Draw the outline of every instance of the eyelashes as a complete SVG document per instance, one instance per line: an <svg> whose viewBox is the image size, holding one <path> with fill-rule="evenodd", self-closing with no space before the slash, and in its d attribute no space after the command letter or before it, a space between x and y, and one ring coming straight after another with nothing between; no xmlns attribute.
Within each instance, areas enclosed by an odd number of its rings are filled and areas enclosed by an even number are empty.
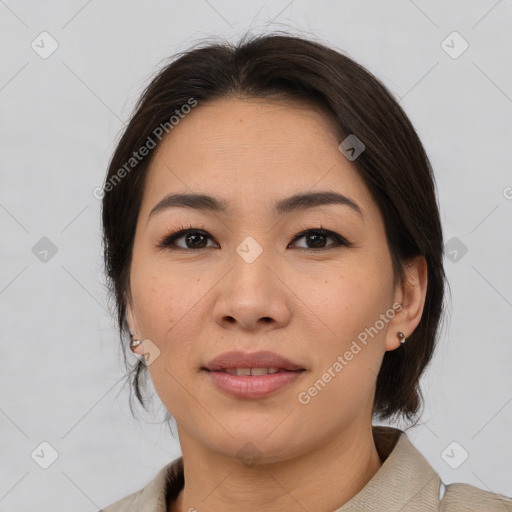
<svg viewBox="0 0 512 512"><path fill-rule="evenodd" d="M203 229L191 226L185 227L181 225L181 229L168 234L159 241L156 248L178 251L196 252L205 249L215 247L207 243L213 239L209 233ZM353 247L354 245L344 237L332 231L320 227L306 229L296 235L288 245L287 247L299 240L304 238L306 247L298 247L297 249L306 251L319 252L332 249L339 247ZM335 242L324 246L321 240L330 238ZM184 247L175 244L179 239L184 239ZM308 242L314 247L307 247Z"/></svg>

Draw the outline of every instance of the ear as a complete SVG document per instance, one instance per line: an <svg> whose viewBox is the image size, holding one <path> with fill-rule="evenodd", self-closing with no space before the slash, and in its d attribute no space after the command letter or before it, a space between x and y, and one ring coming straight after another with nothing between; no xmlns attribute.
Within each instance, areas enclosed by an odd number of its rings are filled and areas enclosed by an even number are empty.
<svg viewBox="0 0 512 512"><path fill-rule="evenodd" d="M131 299L127 298L126 301L126 319L130 330L134 335L135 340L139 334L139 330L137 321L135 316L134 309Z"/></svg>
<svg viewBox="0 0 512 512"><path fill-rule="evenodd" d="M134 311L133 305L131 301L127 301L126 312L126 319L130 330L133 334L133 340L141 339L137 321L135 316ZM134 353L139 355L143 355L144 351L143 343L142 343L132 349Z"/></svg>
<svg viewBox="0 0 512 512"><path fill-rule="evenodd" d="M397 335L399 331L403 332L406 338L409 337L420 322L422 315L425 303L428 279L427 266L426 259L422 256L417 256L406 263L404 283L398 285L395 290L394 303L402 305L402 309L398 310L393 318L389 323L386 340L386 351L394 350L400 347L400 342Z"/></svg>

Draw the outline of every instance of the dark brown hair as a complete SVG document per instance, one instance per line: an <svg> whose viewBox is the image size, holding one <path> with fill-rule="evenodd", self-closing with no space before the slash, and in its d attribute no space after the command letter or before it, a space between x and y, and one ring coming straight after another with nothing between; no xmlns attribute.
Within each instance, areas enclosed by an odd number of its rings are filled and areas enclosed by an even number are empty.
<svg viewBox="0 0 512 512"><path fill-rule="evenodd" d="M409 420L417 416L423 400L418 382L433 354L443 310L445 279L443 264L443 237L435 189L435 180L428 157L410 120L385 86L368 71L349 57L319 42L286 34L274 34L243 38L237 45L224 42L205 43L178 55L156 75L144 91L112 157L102 194L104 261L110 295L115 301L120 338L131 384L140 403L146 407L140 389L140 376L147 378L146 366L139 360L133 367L125 357L129 351L128 326L126 320L126 300L130 293L129 276L135 229L152 151L139 161L129 160L151 140L158 145L158 127L172 128L172 121L192 99L198 106L222 98L232 97L286 99L309 103L327 113L337 129L340 142L352 133L365 144L365 150L353 163L378 205L383 216L396 284L404 281L404 266L413 256L422 255L427 261L428 281L425 304L421 321L404 346L385 353L376 384L374 415L381 419L404 416Z"/></svg>

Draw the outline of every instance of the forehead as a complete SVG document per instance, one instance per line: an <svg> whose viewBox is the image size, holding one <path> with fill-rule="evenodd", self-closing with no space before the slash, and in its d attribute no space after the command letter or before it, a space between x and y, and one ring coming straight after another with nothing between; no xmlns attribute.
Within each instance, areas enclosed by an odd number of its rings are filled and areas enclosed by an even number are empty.
<svg viewBox="0 0 512 512"><path fill-rule="evenodd" d="M300 154L300 142L313 141L337 145L336 126L330 117L322 111L305 102L280 99L260 99L224 98L202 105L200 104L180 121L173 129L162 146L174 150L178 145L184 150L195 144L203 146L207 142L209 146L200 149L228 148L234 156L240 152L254 150L265 156L275 147L293 147L296 152Z"/></svg>
<svg viewBox="0 0 512 512"><path fill-rule="evenodd" d="M363 211L372 207L370 194L357 171L338 148L340 142L333 121L323 112L305 103L271 100L239 99L229 98L197 106L174 127L157 148L149 170L144 193L143 209L148 210L166 194L173 191L214 195L242 207L273 204L278 198L302 192L328 189L338 191L349 197L356 197Z"/></svg>

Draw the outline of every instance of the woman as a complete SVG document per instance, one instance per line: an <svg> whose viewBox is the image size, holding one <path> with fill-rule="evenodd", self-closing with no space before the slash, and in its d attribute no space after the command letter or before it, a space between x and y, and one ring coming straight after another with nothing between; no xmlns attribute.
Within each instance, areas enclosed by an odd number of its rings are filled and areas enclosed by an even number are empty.
<svg viewBox="0 0 512 512"><path fill-rule="evenodd" d="M164 467L147 486L107 507L104 512L265 511L512 511L511 499L464 484L445 485L400 429L372 425L372 419L416 418L421 406L419 379L433 355L444 298L443 239L431 166L413 126L389 92L373 75L349 58L317 42L284 35L269 35L243 41L238 46L211 44L187 51L159 73L143 94L113 156L102 193L105 264L116 306L121 340L139 357L131 379L138 400L145 404L138 384L147 371L161 400L176 422L183 456Z"/></svg>

